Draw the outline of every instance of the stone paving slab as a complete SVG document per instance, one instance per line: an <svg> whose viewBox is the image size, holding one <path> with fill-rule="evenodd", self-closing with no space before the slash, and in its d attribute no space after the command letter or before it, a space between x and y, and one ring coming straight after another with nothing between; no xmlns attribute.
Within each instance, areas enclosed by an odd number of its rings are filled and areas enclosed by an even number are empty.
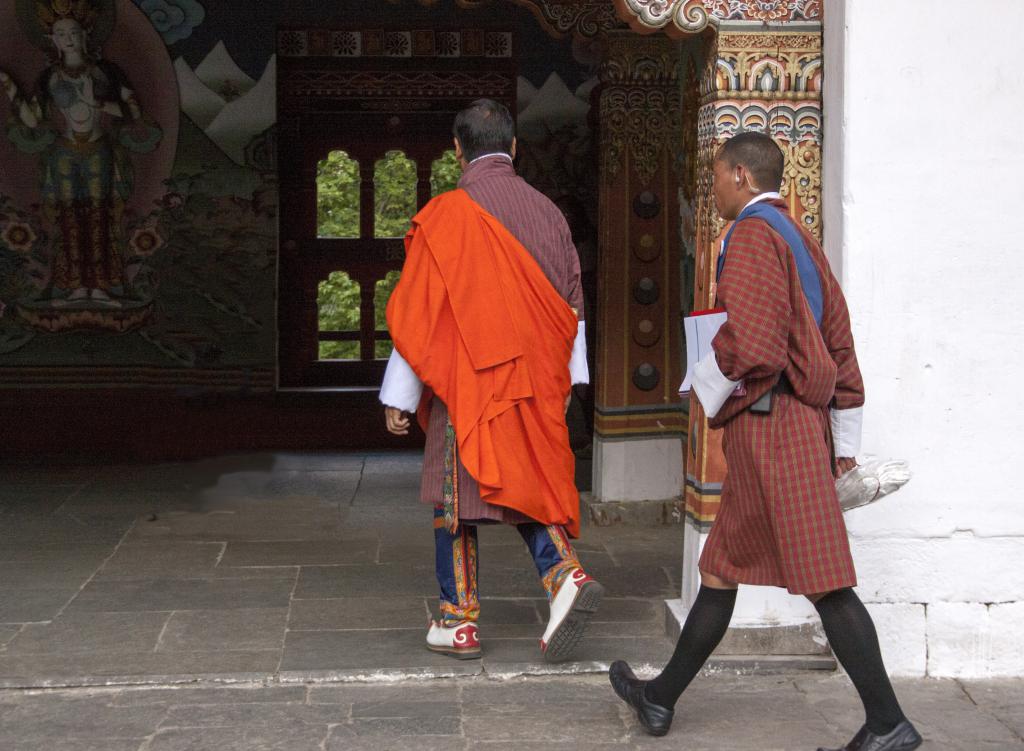
<svg viewBox="0 0 1024 751"><path fill-rule="evenodd" d="M268 455L258 454L252 456L269 458L270 465L273 470L318 471L350 471L361 472L365 471L370 463L377 459L377 455L367 455L351 453L323 452L280 452ZM391 455L383 454L384 459ZM414 457L407 461L416 461Z"/></svg>
<svg viewBox="0 0 1024 751"><path fill-rule="evenodd" d="M132 526L134 520L118 515L103 514L89 515L63 514L58 511L47 515L9 513L4 516L0 531L0 549L10 546L23 549L35 546L57 546L62 545L75 546L84 544L93 545L103 544L116 545Z"/></svg>
<svg viewBox="0 0 1024 751"><path fill-rule="evenodd" d="M96 562L88 559L83 560L68 558L59 560L26 562L20 561L0 562L0 580L6 588L59 588L84 584L96 570Z"/></svg>
<svg viewBox="0 0 1024 751"><path fill-rule="evenodd" d="M430 611L425 596L395 596L386 598L380 597L350 597L327 599L292 599L288 626L289 631L372 630L386 624L396 628L398 624L407 624L408 628L415 629L422 632Z"/></svg>
<svg viewBox="0 0 1024 751"><path fill-rule="evenodd" d="M156 652L194 652L215 650L232 651L249 651L280 650L283 646L289 611L287 607L277 608L266 608L219 610L195 610L174 612L168 620L156 647Z"/></svg>
<svg viewBox="0 0 1024 751"><path fill-rule="evenodd" d="M377 596L386 592L390 596L433 595L437 587L432 563L423 563L416 566L405 564L366 564L339 566L307 566L302 568L294 595L296 599L331 599L341 597L366 597Z"/></svg>
<svg viewBox="0 0 1024 751"><path fill-rule="evenodd" d="M120 545L99 570L96 577L100 580L141 580L157 578L196 578L212 576L214 569L223 555L226 547L224 542L159 540L142 544L128 543Z"/></svg>
<svg viewBox="0 0 1024 751"><path fill-rule="evenodd" d="M147 742L146 751L194 751L200 749L215 749L219 751L290 751L301 749L321 749L331 731L329 726L316 726L290 725L285 727L269 728L250 728L240 727L218 728L163 728Z"/></svg>
<svg viewBox="0 0 1024 751"><path fill-rule="evenodd" d="M28 623L6 646L5 655L44 655L50 653L69 655L83 653L120 651L131 652L154 651L171 615L165 612L127 613L123 612L78 613L72 612L63 614L46 623Z"/></svg>
<svg viewBox="0 0 1024 751"><path fill-rule="evenodd" d="M377 562L380 541L375 537L338 540L266 541L257 542L237 541L229 542L219 565L240 567L249 566L300 566L373 564Z"/></svg>
<svg viewBox="0 0 1024 751"><path fill-rule="evenodd" d="M447 656L433 653L424 647L425 628L392 630L291 632L287 634L281 665L282 676L314 675L324 671L340 676L372 675L377 671L388 671L392 674L428 674L433 670L447 670L459 668L458 673L479 673L481 660L456 661Z"/></svg>
<svg viewBox="0 0 1024 751"><path fill-rule="evenodd" d="M1021 701L1020 694L1015 692L1021 690L1021 682L1013 680L997 680L995 681L962 681L961 684L967 696L976 704L995 716L1017 737L1024 737L1024 701Z"/></svg>
<svg viewBox="0 0 1024 751"><path fill-rule="evenodd" d="M22 623L47 621L55 617L61 610L79 591L79 585L72 585L61 588L23 587L9 587L0 585L0 623Z"/></svg>
<svg viewBox="0 0 1024 751"><path fill-rule="evenodd" d="M67 608L72 612L125 612L265 608L288 608L294 584L294 575L270 579L151 579L124 581L97 581L85 588Z"/></svg>
<svg viewBox="0 0 1024 751"><path fill-rule="evenodd" d="M256 651L183 652L97 652L76 654L16 655L0 655L0 688L42 688L87 686L189 684L199 681L222 682L273 681L280 661L281 650Z"/></svg>
<svg viewBox="0 0 1024 751"><path fill-rule="evenodd" d="M245 685L27 691L0 690L0 749L45 749L150 751L157 749L223 750L406 749L488 749L682 749L702 751L786 751L844 744L862 720L854 691L845 677L798 674L759 676L713 673L700 676L681 699L671 734L658 740L645 734L602 676L556 676L500 680L484 676L408 681L389 684L356 683L305 686ZM1004 734L1009 718L1024 706L1024 681L914 681L897 681L896 688L906 710L925 736L927 750L1024 749L1021 735Z"/></svg>
<svg viewBox="0 0 1024 751"><path fill-rule="evenodd" d="M7 624L5 625L0 625L0 648L5 648L15 636L26 626L22 624Z"/></svg>
<svg viewBox="0 0 1024 751"><path fill-rule="evenodd" d="M25 562L44 562L62 565L66 561L89 561L95 570L109 557L115 548L116 543L98 544L41 543L36 541L13 540L0 545L0 561Z"/></svg>
<svg viewBox="0 0 1024 751"><path fill-rule="evenodd" d="M334 540L343 539L345 530L341 516L333 509L292 508L286 505L272 509L261 508L255 503L252 508L232 511L176 512L161 514L157 520L140 523L133 528L128 538L132 543L158 539L229 542L234 541L281 541Z"/></svg>
<svg viewBox="0 0 1024 751"><path fill-rule="evenodd" d="M184 463L103 467L14 468L14 482L0 487L0 687L140 685L252 681L288 684L416 677L580 673L605 670L609 661L621 656L643 664L661 663L673 647L664 635L664 598L678 596L682 528L585 528L576 546L587 569L605 585L606 597L575 662L553 666L545 663L537 645L548 616L547 602L527 550L515 528L497 525L480 528L483 660L460 662L427 651L423 642L427 616L437 613L431 509L419 501L420 456L415 453L321 454L255 454ZM371 726L320 738L327 746L365 737ZM183 741L168 729L158 742L169 746Z"/></svg>

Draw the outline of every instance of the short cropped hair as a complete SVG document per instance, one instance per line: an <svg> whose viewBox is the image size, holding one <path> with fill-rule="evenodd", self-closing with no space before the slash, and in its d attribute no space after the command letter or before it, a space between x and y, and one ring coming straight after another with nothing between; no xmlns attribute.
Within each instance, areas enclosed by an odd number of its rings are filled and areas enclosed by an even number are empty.
<svg viewBox="0 0 1024 751"><path fill-rule="evenodd" d="M460 142L464 158L468 161L489 153L502 153L511 154L513 141L515 137L515 124L511 114L505 105L490 99L478 99L457 114L453 128L453 134Z"/></svg>
<svg viewBox="0 0 1024 751"><path fill-rule="evenodd" d="M781 187L784 173L785 157L780 147L770 136L759 132L748 131L737 134L724 143L717 154L716 159L725 161L731 169L740 164L750 172L756 182L756 187L762 191L775 191Z"/></svg>

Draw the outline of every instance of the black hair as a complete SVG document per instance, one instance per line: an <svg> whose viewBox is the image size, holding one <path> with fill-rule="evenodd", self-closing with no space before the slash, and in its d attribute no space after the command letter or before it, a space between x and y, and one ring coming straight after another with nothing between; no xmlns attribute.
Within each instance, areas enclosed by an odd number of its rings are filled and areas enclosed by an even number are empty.
<svg viewBox="0 0 1024 751"><path fill-rule="evenodd" d="M453 134L461 145L464 158L469 161L486 154L499 152L511 155L513 141L515 137L515 123L507 107L500 103L489 99L478 99L457 114L453 128Z"/></svg>
<svg viewBox="0 0 1024 751"><path fill-rule="evenodd" d="M742 165L751 173L758 189L762 191L776 191L781 187L786 159L780 147L770 136L760 132L748 131L737 134L724 143L717 154L716 159L723 160L731 167Z"/></svg>

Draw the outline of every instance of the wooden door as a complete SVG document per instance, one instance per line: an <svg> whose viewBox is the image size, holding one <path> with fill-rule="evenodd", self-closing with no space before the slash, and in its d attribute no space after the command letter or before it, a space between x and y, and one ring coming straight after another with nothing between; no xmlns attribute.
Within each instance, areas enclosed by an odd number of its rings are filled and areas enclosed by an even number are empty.
<svg viewBox="0 0 1024 751"><path fill-rule="evenodd" d="M431 198L433 166L452 148L451 128L456 113L476 98L487 97L502 101L514 111L516 72L512 32L496 30L456 30L402 31L281 29L279 33L280 73L278 88L278 145L281 197L279 284L279 357L281 386L373 390L379 385L391 346L381 312L405 257L402 239L411 216ZM342 230L324 231L323 172L343 161L350 176L354 167L359 179L349 194L358 219L349 216ZM319 305L332 286L358 301L358 313L343 330L326 327ZM382 196L387 171L400 166L405 189ZM382 198L400 194L402 207L382 206ZM352 35L357 35L359 44L340 45ZM312 43L314 33L334 42ZM297 44L295 34L303 34L304 43Z"/></svg>

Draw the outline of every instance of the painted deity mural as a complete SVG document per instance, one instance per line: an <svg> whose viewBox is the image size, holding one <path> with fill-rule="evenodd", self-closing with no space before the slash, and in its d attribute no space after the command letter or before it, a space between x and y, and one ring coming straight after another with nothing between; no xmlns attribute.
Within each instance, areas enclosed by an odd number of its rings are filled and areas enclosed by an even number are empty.
<svg viewBox="0 0 1024 751"><path fill-rule="evenodd" d="M41 72L35 90L25 95L9 75L0 71L0 80L11 103L12 115L8 137L20 152L38 155L45 223L53 235L46 286L36 295L17 302L19 315L32 326L53 330L98 324L118 328L138 325L148 313L149 300L145 290L136 290L126 271L127 254L122 219L133 188L133 166L130 154L152 152L163 134L159 126L144 116L124 70L101 56L103 36L112 26L103 16L113 14L113 6L61 0L35 6L35 17L28 15L25 32L37 42L55 52L55 59ZM8 226L7 239L24 250L33 231L29 225ZM108 319L104 314L116 309L128 314Z"/></svg>
<svg viewBox="0 0 1024 751"><path fill-rule="evenodd" d="M193 0L142 0L136 5L125 0L20 0L0 5L2 110L6 134L0 153L5 168L0 176L0 362L3 383L133 383L179 379L176 369L218 365L269 368L273 345L261 343L272 326L274 213L273 166L218 147L180 111L178 76L166 46L182 40L203 20L204 8ZM225 140L239 140L238 127L219 130Z"/></svg>
<svg viewBox="0 0 1024 751"><path fill-rule="evenodd" d="M259 82L238 69L221 43L212 45L195 69L173 52L205 21L206 11L196 0L10 0L0 4L0 84L0 118L5 122L0 179L0 384L140 385L159 384L268 387L272 384L276 200L272 139L274 118L274 64L269 55ZM182 103L192 104L201 99L200 111L182 112Z"/></svg>

